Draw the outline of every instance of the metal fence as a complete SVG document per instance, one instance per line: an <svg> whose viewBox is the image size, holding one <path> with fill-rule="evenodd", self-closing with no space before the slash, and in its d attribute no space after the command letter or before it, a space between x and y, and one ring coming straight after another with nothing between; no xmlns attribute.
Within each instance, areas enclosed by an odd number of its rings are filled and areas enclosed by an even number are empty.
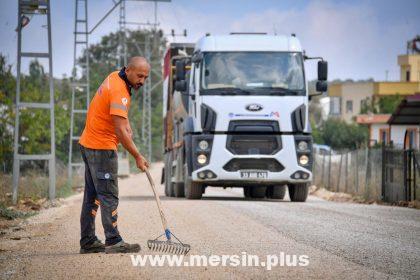
<svg viewBox="0 0 420 280"><path fill-rule="evenodd" d="M395 149L391 147L384 147L382 151L384 160L383 165L382 189L383 193L383 200L387 202L420 200L419 192L420 190L420 181L419 183L420 170L419 166L420 152L412 149L405 150Z"/></svg>
<svg viewBox="0 0 420 280"><path fill-rule="evenodd" d="M361 149L352 151L342 151L338 153L331 154L314 154L314 184L320 187L324 187L328 190L336 192L343 192L355 195L363 196L366 200L377 200L381 199L381 188L382 172L381 168L382 154L381 149Z"/></svg>
<svg viewBox="0 0 420 280"><path fill-rule="evenodd" d="M378 148L368 148L349 151L341 151L337 153L324 154L314 153L313 183L319 187L323 187L330 191L347 193L363 197L366 200L381 200L389 202L407 201L420 200L420 184L419 180L420 176L420 170L419 166L420 158L420 151L396 149L392 147L380 147Z"/></svg>

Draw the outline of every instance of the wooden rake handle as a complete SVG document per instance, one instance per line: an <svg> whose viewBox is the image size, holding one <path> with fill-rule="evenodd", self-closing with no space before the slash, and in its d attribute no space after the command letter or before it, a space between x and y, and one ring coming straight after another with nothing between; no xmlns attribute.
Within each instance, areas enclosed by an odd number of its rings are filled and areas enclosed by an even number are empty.
<svg viewBox="0 0 420 280"><path fill-rule="evenodd" d="M162 225L166 235L167 239L170 240L170 232L168 228L166 218L164 214L160 199L158 194L153 180L151 175L150 174L148 169L146 169L145 172L146 174L153 191L155 198L159 211L161 217Z"/></svg>

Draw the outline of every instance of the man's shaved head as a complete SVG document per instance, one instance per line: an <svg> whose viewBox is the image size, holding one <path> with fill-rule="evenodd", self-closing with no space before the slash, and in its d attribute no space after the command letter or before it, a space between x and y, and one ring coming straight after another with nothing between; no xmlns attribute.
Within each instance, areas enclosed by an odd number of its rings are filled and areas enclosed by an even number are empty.
<svg viewBox="0 0 420 280"><path fill-rule="evenodd" d="M140 56L130 57L127 67L127 68L131 68L148 67L150 70L150 65L147 60L146 58Z"/></svg>
<svg viewBox="0 0 420 280"><path fill-rule="evenodd" d="M130 58L127 66L125 72L126 72L127 78L133 88L138 89L142 86L147 78L148 78L151 67L147 60L143 57L137 56Z"/></svg>

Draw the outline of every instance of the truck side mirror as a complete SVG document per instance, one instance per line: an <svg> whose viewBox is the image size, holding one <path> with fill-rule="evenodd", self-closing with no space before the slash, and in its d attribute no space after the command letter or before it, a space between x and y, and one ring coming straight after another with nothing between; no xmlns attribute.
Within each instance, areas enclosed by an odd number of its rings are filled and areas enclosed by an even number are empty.
<svg viewBox="0 0 420 280"><path fill-rule="evenodd" d="M184 80L180 80L175 82L175 90L181 92L185 92L187 89L187 83L184 78Z"/></svg>
<svg viewBox="0 0 420 280"><path fill-rule="evenodd" d="M326 92L328 88L328 83L325 81L317 81L316 86L316 91L319 92Z"/></svg>
<svg viewBox="0 0 420 280"><path fill-rule="evenodd" d="M318 80L321 81L327 81L328 77L328 62L326 61L320 60L322 61L318 61Z"/></svg>
<svg viewBox="0 0 420 280"><path fill-rule="evenodd" d="M185 61L181 60L176 62L176 81L186 80L185 79L186 72L185 69L185 65L186 67Z"/></svg>

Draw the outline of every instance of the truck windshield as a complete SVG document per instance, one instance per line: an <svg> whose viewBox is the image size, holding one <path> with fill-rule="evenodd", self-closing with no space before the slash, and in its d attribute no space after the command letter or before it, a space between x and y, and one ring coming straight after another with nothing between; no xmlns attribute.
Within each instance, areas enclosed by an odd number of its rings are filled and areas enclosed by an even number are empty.
<svg viewBox="0 0 420 280"><path fill-rule="evenodd" d="M305 95L305 87L303 66L303 62L301 53L291 52L210 52L204 54L201 75L201 94L226 94L241 95L245 94L280 95Z"/></svg>

